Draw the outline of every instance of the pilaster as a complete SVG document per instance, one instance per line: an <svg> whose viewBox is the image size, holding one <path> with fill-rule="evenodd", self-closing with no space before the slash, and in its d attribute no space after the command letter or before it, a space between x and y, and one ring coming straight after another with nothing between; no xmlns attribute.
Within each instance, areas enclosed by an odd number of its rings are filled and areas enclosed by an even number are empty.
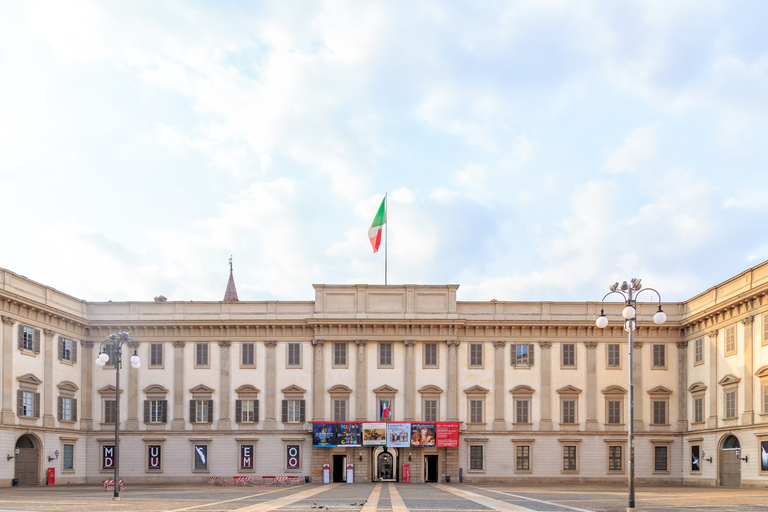
<svg viewBox="0 0 768 512"><path fill-rule="evenodd" d="M220 402L219 411L218 430L231 430L230 406L231 402L230 396L231 364L231 341L227 340L222 340L218 342L220 367L219 376L219 394Z"/></svg>
<svg viewBox="0 0 768 512"><path fill-rule="evenodd" d="M414 352L415 340L404 340L405 350L405 359L404 366L405 370L404 381L404 395L405 421L415 421L415 406L414 402L415 394Z"/></svg>
<svg viewBox="0 0 768 512"><path fill-rule="evenodd" d="M276 353L277 340L265 340L264 343L266 349L265 364L265 382L264 425L264 430L274 430L276 427Z"/></svg>
<svg viewBox="0 0 768 512"><path fill-rule="evenodd" d="M184 415L186 409L184 399L184 376L186 372L184 366L184 353L185 341L173 341L174 353L174 387L173 391L174 395L174 414L172 424L172 430L177 430L181 431L185 430L185 420Z"/></svg>
<svg viewBox="0 0 768 512"><path fill-rule="evenodd" d="M2 320L3 327L2 344L2 409L0 413L0 421L4 424L14 424L16 419L14 411L12 391L13 377L13 328L14 322L13 318L3 315Z"/></svg>
<svg viewBox="0 0 768 512"><path fill-rule="evenodd" d="M718 364L718 352L717 347L718 329L714 329L708 332L709 342L709 383L708 387L709 403L709 416L707 420L707 428L717 428L718 424L718 380L717 376Z"/></svg>
<svg viewBox="0 0 768 512"><path fill-rule="evenodd" d="M93 347L94 345L92 340L81 340L80 362L81 374L81 399L79 403L80 423L81 430L85 431L89 431L93 430L93 370L95 358L93 356Z"/></svg>
<svg viewBox="0 0 768 512"><path fill-rule="evenodd" d="M446 381L446 396L447 404L446 413L448 421L459 421L458 408L458 379L459 375L458 368L458 352L459 340L455 339L447 340L448 350Z"/></svg>
<svg viewBox="0 0 768 512"><path fill-rule="evenodd" d="M551 403L551 341L540 341L539 345L541 349L541 354L540 361L541 369L540 373L541 377L541 401L540 406L541 410L540 431L553 431Z"/></svg>
<svg viewBox="0 0 768 512"><path fill-rule="evenodd" d="M365 421L367 418L367 397L368 393L367 386L367 339L355 339L356 351L356 387L355 391L356 417L356 421Z"/></svg>
<svg viewBox="0 0 768 512"><path fill-rule="evenodd" d="M324 350L325 339L312 339L313 351L313 421L321 421L326 418L324 412L325 408L325 385Z"/></svg>
<svg viewBox="0 0 768 512"><path fill-rule="evenodd" d="M753 316L748 316L742 319L744 338L744 409L741 425L750 425L754 423L754 352L753 325Z"/></svg>
<svg viewBox="0 0 768 512"><path fill-rule="evenodd" d="M55 428L55 419L53 411L54 398L53 365L54 343L53 339L55 334L54 330L48 329L43 330L44 337L42 350L43 362L43 427L48 428Z"/></svg>
<svg viewBox="0 0 768 512"><path fill-rule="evenodd" d="M644 430L644 419L643 412L644 396L643 377L642 368L643 354L642 350L643 346L643 342L633 341L633 348L634 352L633 357L634 385L634 430L637 432Z"/></svg>
<svg viewBox="0 0 768 512"><path fill-rule="evenodd" d="M587 364L587 377L586 402L587 416L585 428L588 431L595 431L599 430L599 426L597 418L597 405L598 401L597 390L597 378L596 374L597 364L596 350L598 342L592 341L585 342L587 356L586 366Z"/></svg>
<svg viewBox="0 0 768 512"><path fill-rule="evenodd" d="M499 340L493 342L494 350L494 413L493 430L502 431L507 430L507 425L504 414L505 408L505 360L504 355L506 342Z"/></svg>
<svg viewBox="0 0 768 512"><path fill-rule="evenodd" d="M678 431L683 432L687 431L688 427L687 399L688 395L687 374L687 348L688 342L684 341L676 342L677 352L677 389Z"/></svg>

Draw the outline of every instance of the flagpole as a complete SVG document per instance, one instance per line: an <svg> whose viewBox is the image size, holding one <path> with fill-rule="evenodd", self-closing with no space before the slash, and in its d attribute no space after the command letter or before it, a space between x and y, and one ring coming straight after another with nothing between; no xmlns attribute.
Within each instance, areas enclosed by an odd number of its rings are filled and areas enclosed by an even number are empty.
<svg viewBox="0 0 768 512"><path fill-rule="evenodd" d="M387 267L388 245L388 226L387 205L388 207L387 200L387 194L385 191L385 250L385 285L387 285Z"/></svg>

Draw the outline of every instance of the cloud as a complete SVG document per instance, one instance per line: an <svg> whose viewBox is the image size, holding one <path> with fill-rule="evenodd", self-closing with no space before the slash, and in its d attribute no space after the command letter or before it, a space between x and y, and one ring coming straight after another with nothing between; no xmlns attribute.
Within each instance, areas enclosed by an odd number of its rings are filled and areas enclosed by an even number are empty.
<svg viewBox="0 0 768 512"><path fill-rule="evenodd" d="M658 133L660 129L660 123L656 123L635 129L624 141L622 146L610 153L606 159L603 169L610 174L642 172L655 162L658 152Z"/></svg>

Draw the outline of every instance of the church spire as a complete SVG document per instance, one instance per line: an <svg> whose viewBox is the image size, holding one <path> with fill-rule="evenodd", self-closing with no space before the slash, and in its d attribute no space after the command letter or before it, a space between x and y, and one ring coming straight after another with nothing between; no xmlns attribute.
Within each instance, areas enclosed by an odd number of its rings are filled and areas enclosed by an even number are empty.
<svg viewBox="0 0 768 512"><path fill-rule="evenodd" d="M227 302L238 301L238 298L233 275L233 271L232 256L230 256L229 261L230 270L230 274L223 301Z"/></svg>

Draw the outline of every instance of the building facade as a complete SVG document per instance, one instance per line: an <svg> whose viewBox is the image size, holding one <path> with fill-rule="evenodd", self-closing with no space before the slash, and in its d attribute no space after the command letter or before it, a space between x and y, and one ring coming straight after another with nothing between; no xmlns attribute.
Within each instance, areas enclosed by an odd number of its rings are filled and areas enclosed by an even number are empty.
<svg viewBox="0 0 768 512"><path fill-rule="evenodd" d="M326 467L332 480L344 480L349 465L356 481L386 480L491 482L626 481L627 457L629 346L621 318L622 303L605 304L608 328L594 326L602 305L595 302L457 302L457 285L315 285L315 301L237 301L233 280L225 301L211 302L86 302L0 268L0 358L2 397L0 412L0 454L10 457L0 465L0 486L43 484L49 468L55 468L57 484L98 482L113 476L115 420L120 422L120 476L127 482L183 482L215 476L296 476L321 481ZM668 321L660 326L651 321L657 305L640 304L634 340L636 478L638 482L742 486L768 486L768 261L681 303L662 303ZM122 367L118 394L114 365L94 365L107 335L127 331L138 344L141 368ZM343 432L373 432L378 428L387 433L387 442L340 441ZM338 442L318 440L332 430Z"/></svg>

